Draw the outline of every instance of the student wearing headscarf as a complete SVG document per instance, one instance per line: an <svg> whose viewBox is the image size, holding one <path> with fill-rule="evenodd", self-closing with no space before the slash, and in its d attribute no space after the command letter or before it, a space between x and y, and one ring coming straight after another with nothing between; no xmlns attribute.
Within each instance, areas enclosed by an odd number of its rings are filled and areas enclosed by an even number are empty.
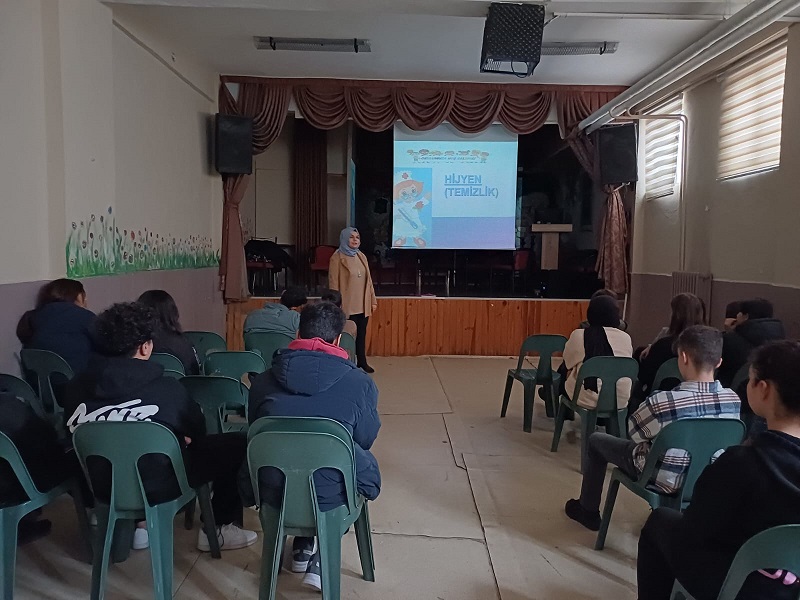
<svg viewBox="0 0 800 600"><path fill-rule="evenodd" d="M369 374L375 371L367 364L366 353L366 335L368 319L377 308L376 298L367 258L359 249L361 241L359 232L354 228L346 228L341 231L339 248L332 256L329 267L329 288L340 292L342 299L342 308L349 320L353 321L357 326L356 345L357 365Z"/></svg>
<svg viewBox="0 0 800 600"><path fill-rule="evenodd" d="M564 364L568 372L564 390L568 397L573 396L578 373L583 363L590 358L601 356L610 356L631 357L633 350L630 336L618 328L620 320L619 306L616 300L608 296L597 296L590 301L587 313L588 327L576 329L571 335L565 346L563 354ZM583 407L594 408L598 399L596 378L585 381L576 403ZM631 391L631 381L624 379L618 382L617 399L619 407L626 407Z"/></svg>

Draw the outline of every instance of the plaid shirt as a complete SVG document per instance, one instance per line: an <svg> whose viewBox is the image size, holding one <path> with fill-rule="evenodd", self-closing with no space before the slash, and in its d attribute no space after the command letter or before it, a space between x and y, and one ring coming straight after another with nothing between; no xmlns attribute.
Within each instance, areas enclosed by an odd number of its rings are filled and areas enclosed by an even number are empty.
<svg viewBox="0 0 800 600"><path fill-rule="evenodd" d="M628 431L630 439L637 444L633 451L634 464L640 473L643 469L653 440L665 426L680 419L701 417L714 418L740 418L740 399L735 392L722 386L719 382L684 382L671 391L662 391L649 396L643 404L628 418ZM679 490L690 462L689 454L679 449L671 449L658 461L655 478L647 485L662 493L671 494Z"/></svg>

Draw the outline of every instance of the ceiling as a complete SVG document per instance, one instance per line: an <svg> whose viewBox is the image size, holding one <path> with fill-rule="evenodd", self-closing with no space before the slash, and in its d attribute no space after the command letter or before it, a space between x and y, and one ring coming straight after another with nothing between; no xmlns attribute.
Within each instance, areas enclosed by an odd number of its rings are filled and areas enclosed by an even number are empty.
<svg viewBox="0 0 800 600"><path fill-rule="evenodd" d="M480 74L479 67L483 28L488 2L473 0L109 0L116 18L158 36L178 53L185 53L222 74L286 77L324 77L369 79L571 84L631 84L713 28L721 20L744 5L725 1L606 1L598 0L548 2L548 18L555 17L545 28L544 41L619 41L617 54L601 56L543 56L533 76L522 80L512 76ZM252 36L365 38L371 41L372 53L275 52L255 49Z"/></svg>

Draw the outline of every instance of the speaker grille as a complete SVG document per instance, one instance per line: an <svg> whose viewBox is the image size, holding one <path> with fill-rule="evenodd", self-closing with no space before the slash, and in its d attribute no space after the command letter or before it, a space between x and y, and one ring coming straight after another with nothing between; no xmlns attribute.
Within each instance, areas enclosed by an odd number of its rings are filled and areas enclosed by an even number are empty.
<svg viewBox="0 0 800 600"><path fill-rule="evenodd" d="M485 25L481 61L481 72L492 72L528 76L532 74L540 59L544 24L545 6L529 4L491 3Z"/></svg>

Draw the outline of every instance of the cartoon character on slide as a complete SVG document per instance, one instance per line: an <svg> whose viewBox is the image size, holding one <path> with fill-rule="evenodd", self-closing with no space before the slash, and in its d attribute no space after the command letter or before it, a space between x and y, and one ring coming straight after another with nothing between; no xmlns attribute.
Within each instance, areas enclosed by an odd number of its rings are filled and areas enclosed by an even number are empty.
<svg viewBox="0 0 800 600"><path fill-rule="evenodd" d="M393 189L394 215L393 228L393 247L405 247L408 238L412 238L418 248L425 248L428 243L427 227L422 221L420 214L421 209L430 202L430 192L423 194L423 182L413 179L411 172L407 171L400 171L395 174L395 183Z"/></svg>

